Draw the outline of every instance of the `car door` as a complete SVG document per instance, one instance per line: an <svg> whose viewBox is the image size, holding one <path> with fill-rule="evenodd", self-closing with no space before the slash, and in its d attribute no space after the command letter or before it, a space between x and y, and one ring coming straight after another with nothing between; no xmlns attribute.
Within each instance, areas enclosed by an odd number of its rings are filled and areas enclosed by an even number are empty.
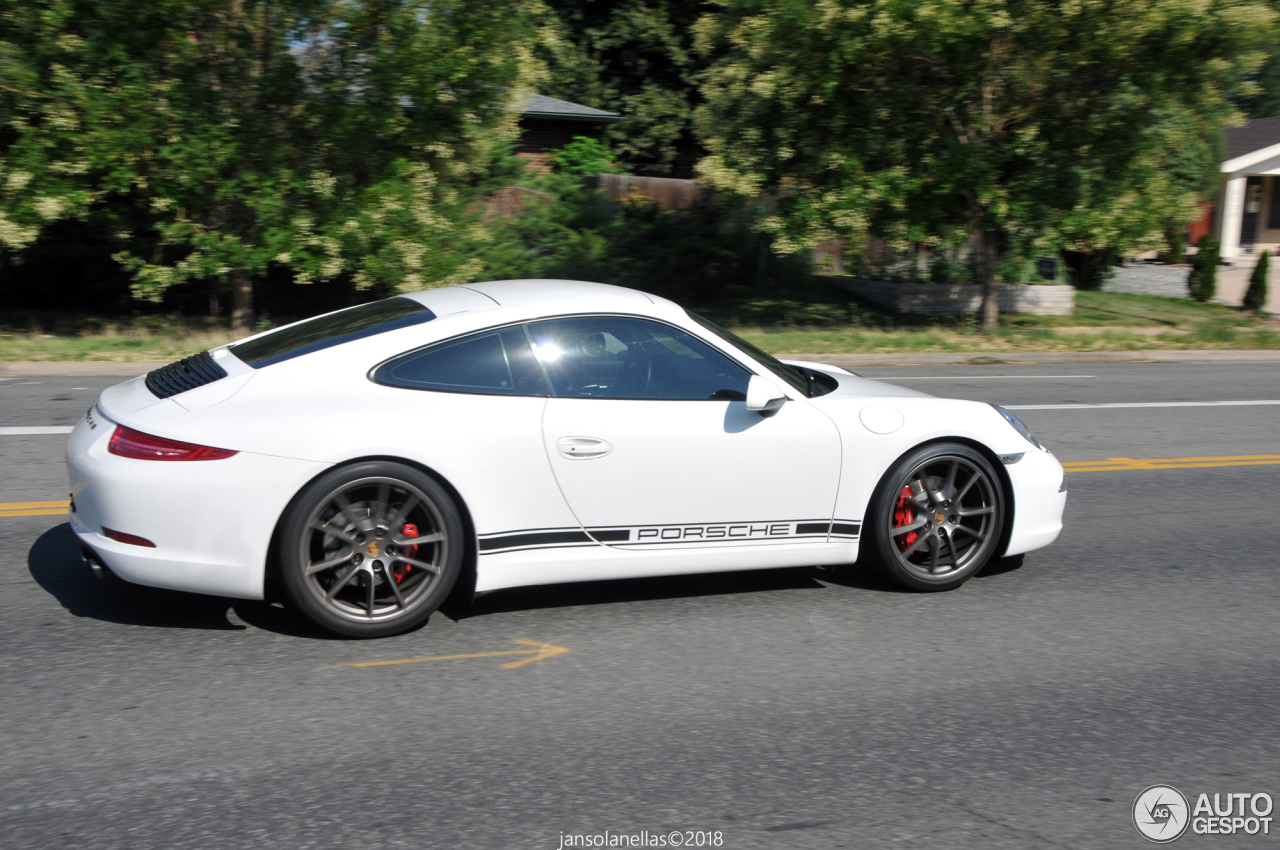
<svg viewBox="0 0 1280 850"><path fill-rule="evenodd" d="M795 398L768 418L745 408L745 393L752 372L686 331L645 318L600 315L546 320L526 325L552 391L543 416L543 438L558 485L581 525L597 540L611 546L639 550L678 547L767 547L780 544L825 543L839 483L841 440L833 422L804 398Z"/></svg>
<svg viewBox="0 0 1280 850"><path fill-rule="evenodd" d="M545 457L541 431L543 408L550 394L523 327L516 325L479 331L408 353L383 364L374 373L374 382L386 388L379 404L366 411L368 430L383 434L389 446L406 445L408 457L420 460L451 483L462 497L480 541L480 554L516 551L526 529L575 530L584 545L599 548L582 533L562 497Z"/></svg>

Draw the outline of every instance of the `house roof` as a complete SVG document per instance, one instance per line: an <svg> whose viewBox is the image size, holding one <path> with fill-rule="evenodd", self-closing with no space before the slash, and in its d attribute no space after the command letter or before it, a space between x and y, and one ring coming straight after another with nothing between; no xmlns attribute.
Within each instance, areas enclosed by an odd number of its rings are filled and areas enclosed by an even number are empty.
<svg viewBox="0 0 1280 850"><path fill-rule="evenodd" d="M622 115L547 96L535 94L526 99L520 114L524 118L533 118L610 123L622 120Z"/></svg>
<svg viewBox="0 0 1280 850"><path fill-rule="evenodd" d="M1227 160L1233 160L1256 151L1280 144L1280 117L1275 118L1250 119L1243 127L1233 127L1225 129Z"/></svg>

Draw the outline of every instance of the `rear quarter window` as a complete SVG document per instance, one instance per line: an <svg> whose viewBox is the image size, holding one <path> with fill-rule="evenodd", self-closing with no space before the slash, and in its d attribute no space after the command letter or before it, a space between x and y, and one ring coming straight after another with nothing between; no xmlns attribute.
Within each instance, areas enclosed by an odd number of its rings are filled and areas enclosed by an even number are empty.
<svg viewBox="0 0 1280 850"><path fill-rule="evenodd" d="M478 333L439 344L398 358L378 368L372 377L377 383L401 388L460 393L547 396L548 390L523 328L517 326Z"/></svg>

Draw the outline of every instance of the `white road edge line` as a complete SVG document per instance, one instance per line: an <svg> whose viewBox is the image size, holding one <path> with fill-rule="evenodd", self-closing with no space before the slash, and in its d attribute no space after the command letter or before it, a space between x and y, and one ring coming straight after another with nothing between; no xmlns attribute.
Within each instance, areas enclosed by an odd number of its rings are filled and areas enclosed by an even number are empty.
<svg viewBox="0 0 1280 850"><path fill-rule="evenodd" d="M880 375L868 376L872 379L887 382L902 380L955 380L960 381L994 379L1068 379L1095 378L1095 375L986 375L914 376Z"/></svg>
<svg viewBox="0 0 1280 850"><path fill-rule="evenodd" d="M1003 405L1007 410L1053 410L1098 409L1147 408L1217 407L1244 406L1269 406L1280 405L1280 400L1250 400L1246 401L1164 402L1130 403L1066 404L1031 405Z"/></svg>
<svg viewBox="0 0 1280 850"><path fill-rule="evenodd" d="M0 436L50 435L55 434L66 434L70 433L74 430L74 426L7 426L5 427L0 427Z"/></svg>

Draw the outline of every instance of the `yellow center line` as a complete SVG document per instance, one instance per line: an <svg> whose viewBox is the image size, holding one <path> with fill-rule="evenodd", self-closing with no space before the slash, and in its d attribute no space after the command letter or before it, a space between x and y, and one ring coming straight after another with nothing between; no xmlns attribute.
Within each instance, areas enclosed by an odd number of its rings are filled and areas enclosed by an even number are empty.
<svg viewBox="0 0 1280 850"><path fill-rule="evenodd" d="M1062 464L1067 472L1098 472L1167 469L1183 469L1280 465L1280 455L1242 455L1238 456L1207 456L1172 458L1156 458L1138 459L1121 457L1087 461L1067 461ZM65 500L0 503L0 518L10 517L65 515L69 512L70 502ZM533 651L521 650L477 655L447 656L403 660L391 662L370 662L365 666L435 660L452 660L456 658L486 657L494 655L523 653L528 654Z"/></svg>
<svg viewBox="0 0 1280 850"><path fill-rule="evenodd" d="M69 512L70 501L63 500L61 501L43 501L0 503L0 517L11 517L57 515L63 515Z"/></svg>
<svg viewBox="0 0 1280 850"><path fill-rule="evenodd" d="M1137 459L1129 458L1111 458L1103 460L1064 462L1062 467L1069 472L1146 470L1157 469L1179 469L1274 465L1280 465L1280 455L1246 455L1242 456L1208 456L1198 457Z"/></svg>

